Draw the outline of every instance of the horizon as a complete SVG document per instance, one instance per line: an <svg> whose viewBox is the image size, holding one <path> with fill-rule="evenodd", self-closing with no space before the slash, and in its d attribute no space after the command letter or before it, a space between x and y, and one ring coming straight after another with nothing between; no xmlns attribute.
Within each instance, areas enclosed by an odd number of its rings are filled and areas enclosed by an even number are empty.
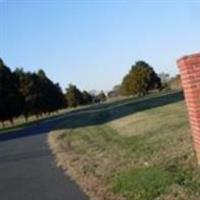
<svg viewBox="0 0 200 200"><path fill-rule="evenodd" d="M200 28L199 24L200 20L200 2L185 0L167 1L159 2L154 0L148 1L111 1L105 2L97 1L93 2L89 1L53 1L37 2L13 1L5 0L0 2L0 22L2 27L0 33L0 42L2 45L0 56L8 67L13 70L17 67L22 67L26 71L36 71L40 68L44 70L48 77L54 81L59 83L64 90L71 82L82 90L102 90L107 91L112 89L112 87L120 83L125 74L127 74L133 64L139 60L143 60L151 65L157 73L165 72L173 76L179 72L176 65L176 60L185 55L199 52L200 36Z"/></svg>

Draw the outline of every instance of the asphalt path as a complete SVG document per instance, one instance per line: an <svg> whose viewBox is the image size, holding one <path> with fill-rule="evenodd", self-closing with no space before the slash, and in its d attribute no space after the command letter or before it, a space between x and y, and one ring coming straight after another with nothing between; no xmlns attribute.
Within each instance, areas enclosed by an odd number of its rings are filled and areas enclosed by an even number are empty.
<svg viewBox="0 0 200 200"><path fill-rule="evenodd" d="M55 166L55 162L47 143L47 138L48 134L53 128L64 120L66 116L62 116L40 123L31 126L21 130L17 130L6 133L0 134L0 200L86 200L88 199L84 193L79 188L74 181L70 180L70 178L64 175L63 171Z"/></svg>

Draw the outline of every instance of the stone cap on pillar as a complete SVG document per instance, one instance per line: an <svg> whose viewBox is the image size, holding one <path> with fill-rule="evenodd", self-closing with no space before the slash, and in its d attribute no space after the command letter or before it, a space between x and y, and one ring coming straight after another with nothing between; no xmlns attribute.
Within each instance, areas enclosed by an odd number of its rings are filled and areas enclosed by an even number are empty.
<svg viewBox="0 0 200 200"><path fill-rule="evenodd" d="M197 53L195 54L184 56L181 58L177 60L178 67L181 68L185 66L186 66L190 65L189 66L193 65L200 64L200 53Z"/></svg>

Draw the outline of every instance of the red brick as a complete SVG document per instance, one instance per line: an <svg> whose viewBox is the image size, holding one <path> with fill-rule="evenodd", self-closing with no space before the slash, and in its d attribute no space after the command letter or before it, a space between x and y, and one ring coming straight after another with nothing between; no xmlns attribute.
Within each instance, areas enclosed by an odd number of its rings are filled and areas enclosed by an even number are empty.
<svg viewBox="0 0 200 200"><path fill-rule="evenodd" d="M192 133L194 145L195 150L197 155L198 163L200 166L200 53L196 53L198 54L188 55L190 56L185 56L178 60L177 63L181 73L181 80L184 92L185 100L186 98L186 103L188 110L189 118L192 130Z"/></svg>

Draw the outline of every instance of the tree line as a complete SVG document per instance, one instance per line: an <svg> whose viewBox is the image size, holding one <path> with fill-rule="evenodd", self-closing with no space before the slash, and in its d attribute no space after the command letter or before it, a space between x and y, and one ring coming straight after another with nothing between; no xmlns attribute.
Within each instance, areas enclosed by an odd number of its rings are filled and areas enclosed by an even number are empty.
<svg viewBox="0 0 200 200"><path fill-rule="evenodd" d="M34 115L38 118L43 115L49 115L53 112L55 112L60 109L70 107L75 107L80 105L84 105L105 100L97 96L93 95L86 91L81 92L75 85L70 84L64 94L58 83L54 83L53 81L49 79L43 70L40 70L36 72L25 72L22 68L18 68L13 71L7 66L5 64L0 57L0 121L4 127L4 122L8 120L12 123L15 122L12 120L22 114L27 122L29 116ZM100 93L99 96L105 95L104 93Z"/></svg>
<svg viewBox="0 0 200 200"><path fill-rule="evenodd" d="M39 118L42 115L48 115L51 113L63 108L72 107L105 101L107 97L103 91L97 94L79 90L75 85L71 84L67 87L64 93L58 84L49 79L43 70L40 70L36 72L25 72L22 68L18 68L12 71L4 63L2 59L0 59L0 120L2 124L8 119L12 124L14 118L23 115L27 121L30 115L34 115ZM143 61L138 61L133 65L132 65L130 70L124 77L121 84L116 86L113 91L109 92L107 96L111 97L121 95L127 96L134 95L142 96L147 94L151 90L161 90L164 84L161 82L166 82L167 75L163 74L161 79L159 76L149 64Z"/></svg>

